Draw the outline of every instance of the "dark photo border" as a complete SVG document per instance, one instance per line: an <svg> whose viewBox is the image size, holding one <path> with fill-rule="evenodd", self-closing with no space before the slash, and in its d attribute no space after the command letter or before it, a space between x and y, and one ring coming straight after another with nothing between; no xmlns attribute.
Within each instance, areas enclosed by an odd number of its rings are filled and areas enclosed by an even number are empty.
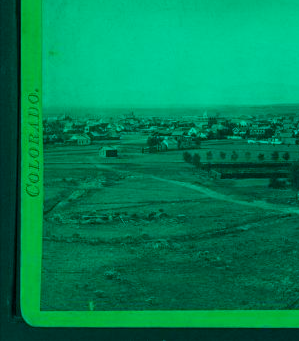
<svg viewBox="0 0 299 341"><path fill-rule="evenodd" d="M19 221L19 203L20 117L19 103L20 79L19 75L20 57L20 35L19 31L20 25L20 3L16 0L0 0L0 37L1 41L0 68L1 79L0 86L0 144L1 156L0 167L1 171L0 182L0 228L1 234L0 245L0 340L6 341L15 340L58 340L168 340L267 340L295 340L299 336L299 332L295 329L192 329L176 328L135 329L123 328L116 329L52 328L37 328L31 327L24 322L21 316L19 306L19 241L20 226Z"/></svg>

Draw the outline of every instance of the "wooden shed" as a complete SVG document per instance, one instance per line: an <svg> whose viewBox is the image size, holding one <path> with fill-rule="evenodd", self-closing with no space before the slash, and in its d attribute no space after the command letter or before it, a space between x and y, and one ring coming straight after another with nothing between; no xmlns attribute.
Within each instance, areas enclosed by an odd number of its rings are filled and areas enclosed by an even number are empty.
<svg viewBox="0 0 299 341"><path fill-rule="evenodd" d="M102 157L116 157L118 156L118 152L116 148L109 146L104 146L106 147L101 147L99 150L99 156Z"/></svg>

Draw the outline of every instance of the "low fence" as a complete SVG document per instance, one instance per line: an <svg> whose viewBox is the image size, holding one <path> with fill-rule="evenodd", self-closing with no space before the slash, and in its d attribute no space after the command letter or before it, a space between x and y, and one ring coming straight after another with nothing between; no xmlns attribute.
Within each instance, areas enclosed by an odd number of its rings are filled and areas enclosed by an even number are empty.
<svg viewBox="0 0 299 341"><path fill-rule="evenodd" d="M286 172L269 171L265 172L253 172L249 171L247 172L234 172L220 173L220 179L241 179L258 178L262 179L264 178L268 179L273 177L274 175L279 177L277 178L288 178L290 173Z"/></svg>
<svg viewBox="0 0 299 341"><path fill-rule="evenodd" d="M207 171L210 177L216 179L231 179L264 178L270 178L274 176L278 176L280 178L288 178L290 173L289 170L291 162L272 162L250 163L219 163L215 164L207 163L201 163L201 169Z"/></svg>
<svg viewBox="0 0 299 341"><path fill-rule="evenodd" d="M231 168L243 169L252 168L289 168L292 163L293 162L286 162L288 161L282 162L262 162L264 161L258 162L235 162L231 161L233 162L218 163L220 162L215 163L209 162L201 162L202 167L205 168L210 168L217 169L222 168L220 169Z"/></svg>

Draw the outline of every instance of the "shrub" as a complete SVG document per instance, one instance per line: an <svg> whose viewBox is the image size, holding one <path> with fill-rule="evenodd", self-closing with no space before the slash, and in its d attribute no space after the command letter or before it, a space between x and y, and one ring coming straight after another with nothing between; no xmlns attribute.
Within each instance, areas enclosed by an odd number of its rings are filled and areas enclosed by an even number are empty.
<svg viewBox="0 0 299 341"><path fill-rule="evenodd" d="M183 158L185 162L190 163L192 162L192 157L191 153L190 153L186 151L186 152L183 153Z"/></svg>
<svg viewBox="0 0 299 341"><path fill-rule="evenodd" d="M263 161L264 159L264 154L260 153L258 156L259 161Z"/></svg>
<svg viewBox="0 0 299 341"><path fill-rule="evenodd" d="M250 160L251 156L251 153L247 151L245 154L245 156L246 160Z"/></svg>
<svg viewBox="0 0 299 341"><path fill-rule="evenodd" d="M235 150L234 152L233 150L231 157L232 160L235 161L237 160L239 156L238 155Z"/></svg>
<svg viewBox="0 0 299 341"><path fill-rule="evenodd" d="M196 152L193 156L192 161L193 165L197 168L201 167L200 166L200 162L201 158L199 154L197 153Z"/></svg>
<svg viewBox="0 0 299 341"><path fill-rule="evenodd" d="M271 158L273 161L277 161L279 158L279 153L276 151L275 151L271 154Z"/></svg>
<svg viewBox="0 0 299 341"><path fill-rule="evenodd" d="M220 157L223 161L226 157L226 153L224 152L220 152Z"/></svg>
<svg viewBox="0 0 299 341"><path fill-rule="evenodd" d="M207 156L207 160L211 160L213 157L213 155L211 151L208 151L206 155Z"/></svg>
<svg viewBox="0 0 299 341"><path fill-rule="evenodd" d="M150 147L156 146L158 144L158 140L157 137L153 136L149 136L147 140L147 145Z"/></svg>
<svg viewBox="0 0 299 341"><path fill-rule="evenodd" d="M290 155L289 152L285 152L282 157L283 157L284 160L287 161L290 159Z"/></svg>

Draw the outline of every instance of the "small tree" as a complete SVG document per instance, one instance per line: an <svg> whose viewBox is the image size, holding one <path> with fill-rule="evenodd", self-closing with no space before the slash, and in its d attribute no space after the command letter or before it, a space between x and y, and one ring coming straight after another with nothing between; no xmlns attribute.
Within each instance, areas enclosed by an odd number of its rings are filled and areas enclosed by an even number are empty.
<svg viewBox="0 0 299 341"><path fill-rule="evenodd" d="M220 157L223 161L226 157L226 153L222 151L221 153L220 151Z"/></svg>
<svg viewBox="0 0 299 341"><path fill-rule="evenodd" d="M154 140L152 136L149 136L147 140L147 145L149 146L153 146Z"/></svg>
<svg viewBox="0 0 299 341"><path fill-rule="evenodd" d="M213 155L211 151L208 151L206 155L207 159L208 160L209 160L213 159Z"/></svg>
<svg viewBox="0 0 299 341"><path fill-rule="evenodd" d="M263 161L264 159L264 154L260 153L258 156L259 161Z"/></svg>
<svg viewBox="0 0 299 341"><path fill-rule="evenodd" d="M199 154L197 153L196 152L193 156L192 161L193 165L197 168L201 167L200 166L200 162L201 158Z"/></svg>
<svg viewBox="0 0 299 341"><path fill-rule="evenodd" d="M158 142L158 138L155 136L149 136L147 140L147 143L149 147L152 147L157 146Z"/></svg>
<svg viewBox="0 0 299 341"><path fill-rule="evenodd" d="M190 153L186 151L186 152L183 153L183 158L185 162L190 163L192 162L192 157L191 153Z"/></svg>
<svg viewBox="0 0 299 341"><path fill-rule="evenodd" d="M271 138L273 136L274 132L272 128L269 128L265 130L264 138Z"/></svg>
<svg viewBox="0 0 299 341"><path fill-rule="evenodd" d="M283 157L284 160L287 161L290 159L290 155L289 152L285 152L282 157Z"/></svg>
<svg viewBox="0 0 299 341"><path fill-rule="evenodd" d="M251 153L247 151L245 154L245 157L247 161L249 161L251 157Z"/></svg>
<svg viewBox="0 0 299 341"><path fill-rule="evenodd" d="M274 151L271 155L271 157L273 161L277 161L279 158L279 153L276 151Z"/></svg>
<svg viewBox="0 0 299 341"><path fill-rule="evenodd" d="M232 160L235 161L237 160L239 156L238 155L235 150L234 152L233 150L231 157Z"/></svg>
<svg viewBox="0 0 299 341"><path fill-rule="evenodd" d="M298 201L299 182L299 162L294 162L291 167L290 172L290 179L292 187L296 193L296 201Z"/></svg>

